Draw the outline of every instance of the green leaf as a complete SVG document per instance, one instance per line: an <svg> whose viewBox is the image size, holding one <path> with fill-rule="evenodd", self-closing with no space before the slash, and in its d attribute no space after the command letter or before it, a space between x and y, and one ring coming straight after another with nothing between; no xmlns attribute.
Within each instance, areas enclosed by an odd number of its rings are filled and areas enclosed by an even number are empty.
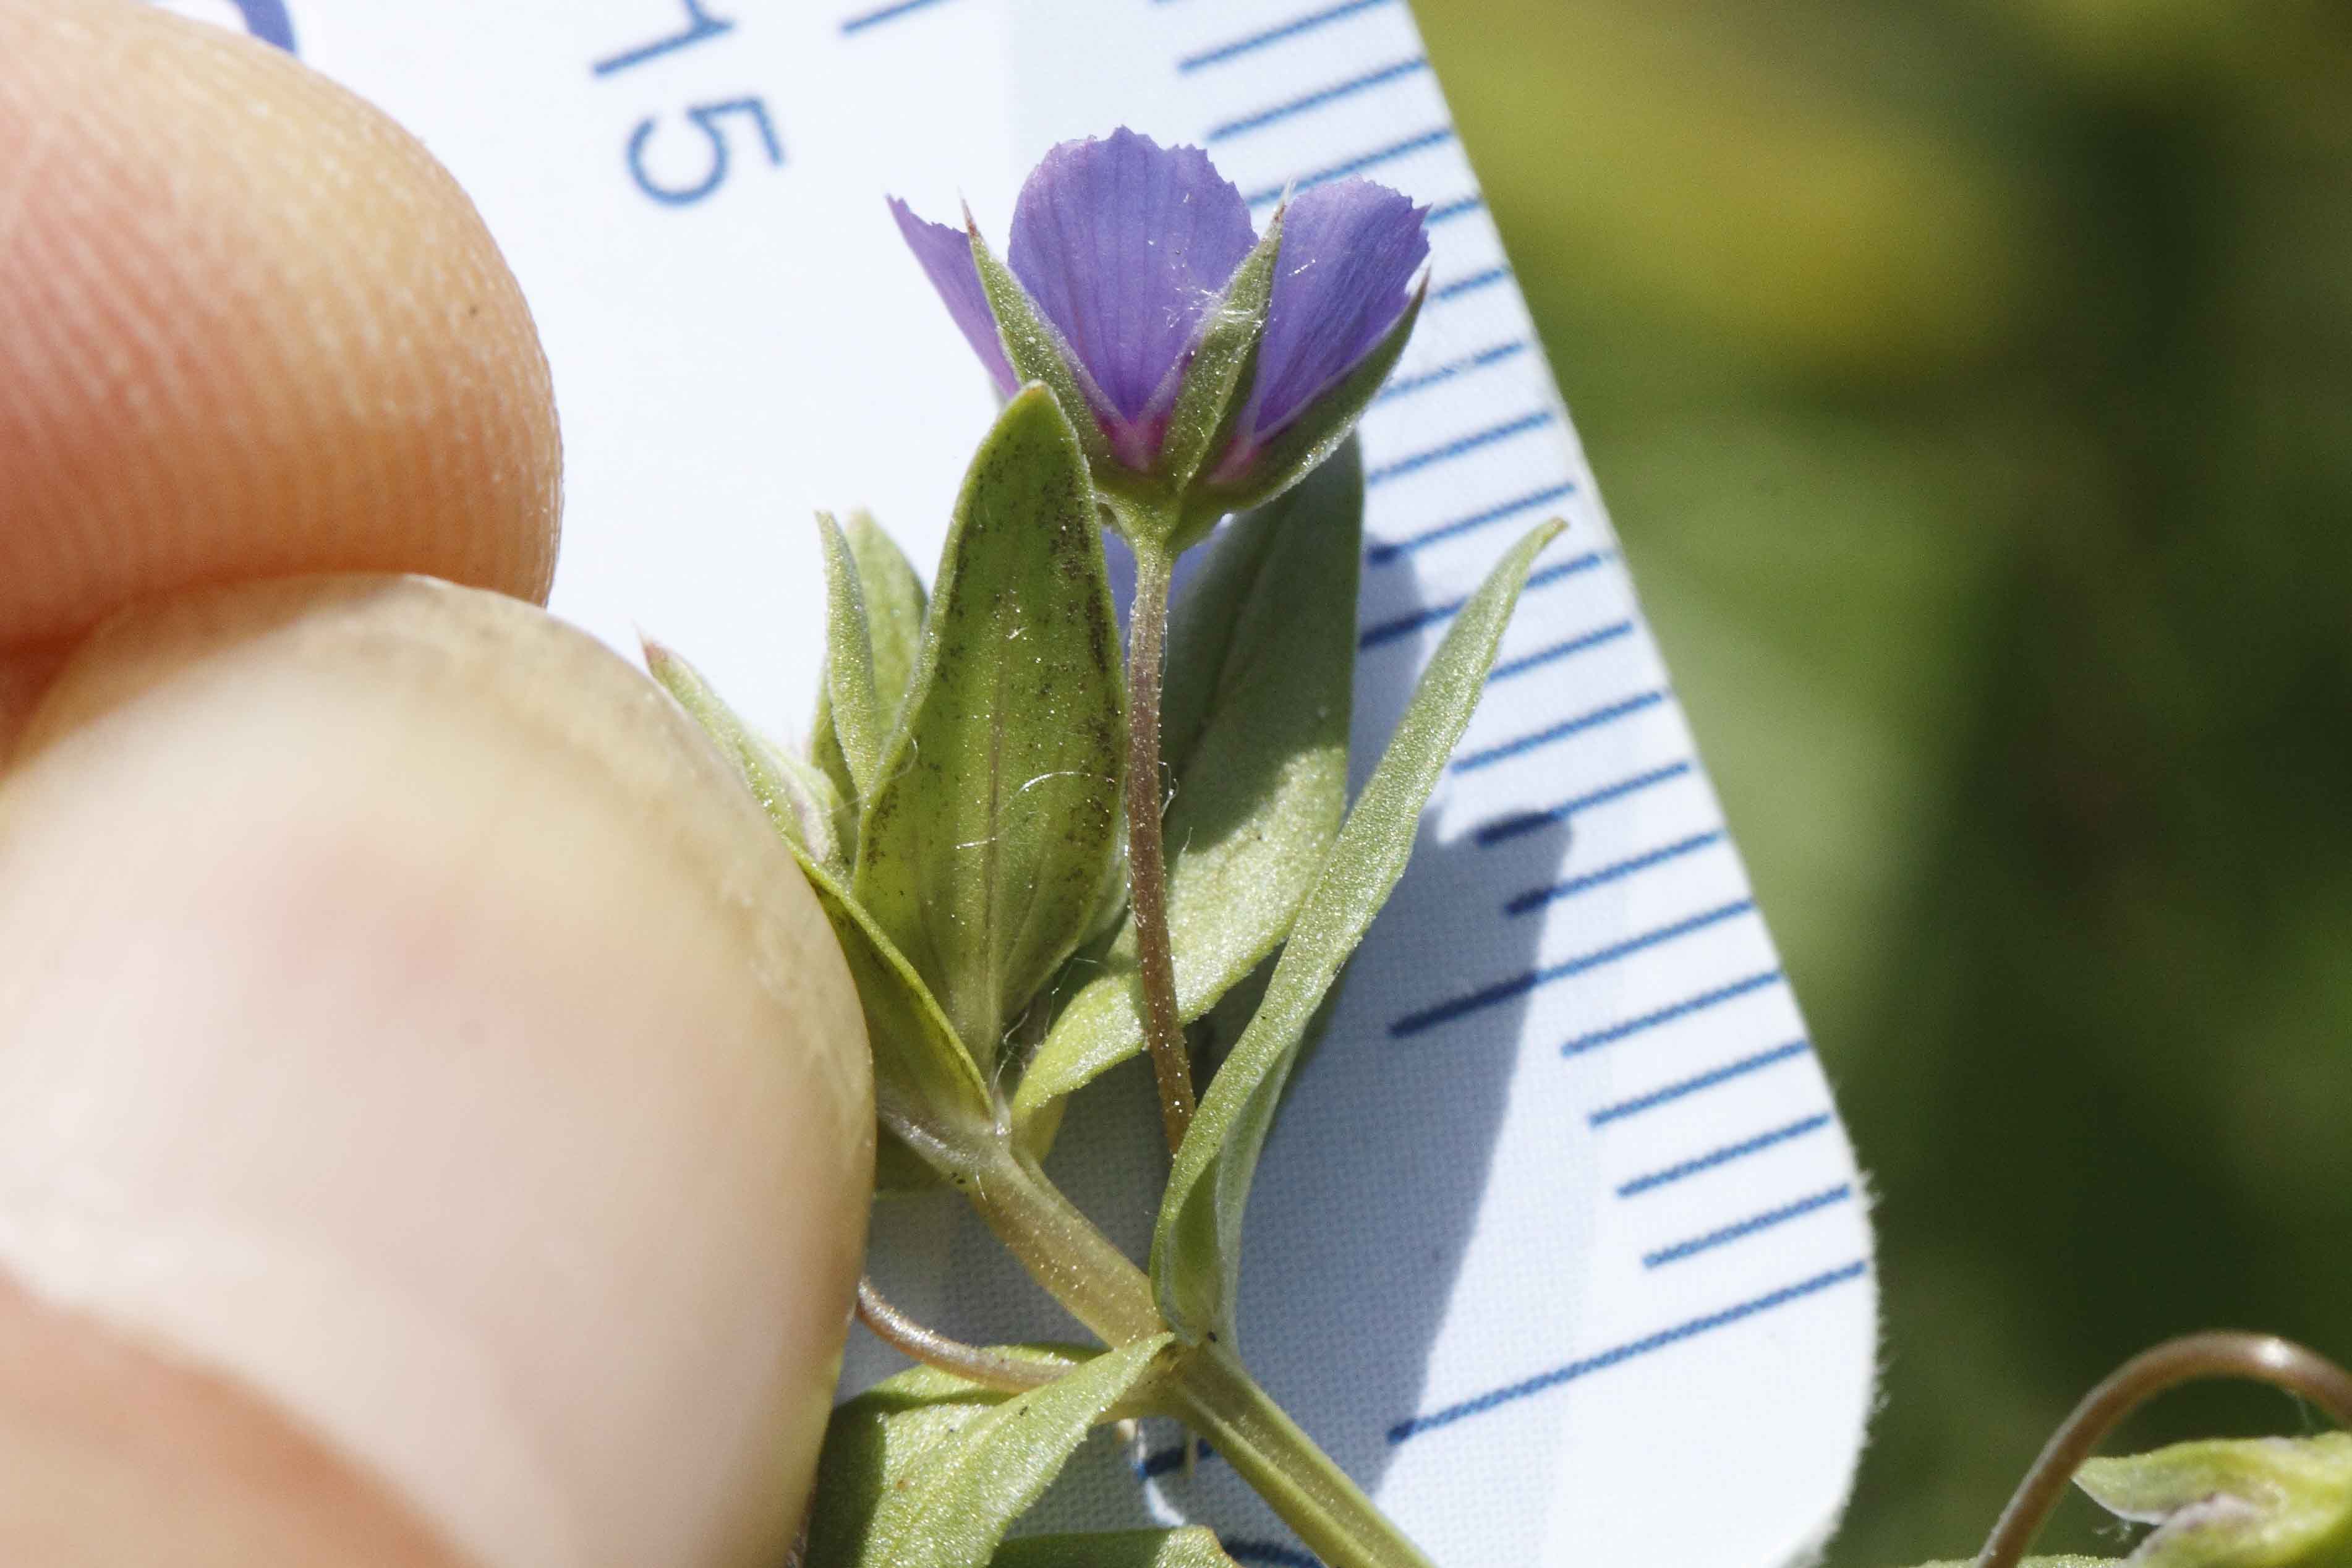
<svg viewBox="0 0 2352 1568"><path fill-rule="evenodd" d="M1262 238L1239 266L1206 320L1172 408L1159 462L1171 484L1181 489L1192 481L1204 463L1229 440L1248 392L1267 315L1283 227L1283 214L1277 211ZM1181 536L1165 542L1171 551L1180 551L1193 541Z"/></svg>
<svg viewBox="0 0 2352 1568"><path fill-rule="evenodd" d="M1237 520L1216 539L1205 566L1173 608L1161 742L1177 784L1164 832L1171 847L1169 915L1180 1015L1188 1022L1202 1016L1280 944L1326 858L1344 816L1362 513L1361 462L1351 442L1307 481L1267 507ZM1058 1016L1019 1084L1013 1113L1030 1149L1043 1152L1044 1109L1143 1048L1135 933L1129 923Z"/></svg>
<svg viewBox="0 0 2352 1568"><path fill-rule="evenodd" d="M2133 1553L2132 1563L2152 1568L2342 1568L2352 1563L2352 1433L2332 1432L2312 1437L2189 1441L2134 1457L2085 1460L2074 1479L2094 1500L2118 1516L2157 1526Z"/></svg>
<svg viewBox="0 0 2352 1568"><path fill-rule="evenodd" d="M1291 424L1281 429L1250 464L1241 482L1196 488L1185 500L1187 531L1202 516L1212 521L1225 512L1263 505L1314 469L1346 438L1395 366L1412 333L1426 295L1425 279L1399 320L1367 357L1340 383L1317 397Z"/></svg>
<svg viewBox="0 0 2352 1568"><path fill-rule="evenodd" d="M874 1065L877 1110L887 1129L910 1142L929 1140L961 1148L975 1146L993 1122L992 1100L982 1077L936 1001L910 964L832 873L796 847L802 865L838 940L859 995Z"/></svg>
<svg viewBox="0 0 2352 1568"><path fill-rule="evenodd" d="M1087 1359L1050 1384L1015 1396L982 1389L933 1368L918 1368L888 1380L835 1411L821 1454L805 1558L806 1568L986 1568L1012 1522L1041 1495L1094 1426L1143 1388L1172 1337L1164 1334ZM1015 1349L1007 1352L1052 1363L1062 1358L1051 1351Z"/></svg>
<svg viewBox="0 0 2352 1568"><path fill-rule="evenodd" d="M642 645L648 670L717 744L787 841L834 870L846 872L849 824L845 808L828 777L812 765L793 757L752 730L719 696L701 673L679 655L646 638Z"/></svg>
<svg viewBox="0 0 2352 1568"><path fill-rule="evenodd" d="M884 736L894 727L912 679L919 652L927 601L923 584L904 552L866 510L851 512L843 527L864 600L871 649L873 680Z"/></svg>
<svg viewBox="0 0 2352 1568"><path fill-rule="evenodd" d="M2019 1568L2114 1568L2126 1560L2074 1555L2047 1555L2022 1559ZM1974 1559L1948 1561L1923 1564L1919 1568L1974 1568Z"/></svg>
<svg viewBox="0 0 2352 1568"><path fill-rule="evenodd" d="M1006 1026L1086 936L1118 845L1125 721L1116 630L1091 488L1071 424L1043 388L1031 388L1011 399L974 461L955 512L906 707L861 816L855 895L937 995L974 1061L991 1068Z"/></svg>
<svg viewBox="0 0 2352 1568"><path fill-rule="evenodd" d="M1178 1529L1035 1536L1006 1541L991 1561L991 1568L1239 1568L1234 1560L1223 1550L1213 1531L1197 1526Z"/></svg>
<svg viewBox="0 0 2352 1568"><path fill-rule="evenodd" d="M857 562L843 531L830 513L816 514L823 551L828 600L825 691L829 726L860 801L871 795L884 742L886 722L877 691L874 647Z"/></svg>
<svg viewBox="0 0 2352 1568"><path fill-rule="evenodd" d="M1155 1293L1166 1321L1189 1338L1232 1338L1243 1214L1259 1154L1300 1046L1320 1005L1406 867L1425 805L1476 703L1497 644L1537 554L1565 525L1556 521L1537 529L1508 552L1456 616L1292 928L1259 1010L1213 1080L1177 1154L1156 1225L1150 1263Z"/></svg>

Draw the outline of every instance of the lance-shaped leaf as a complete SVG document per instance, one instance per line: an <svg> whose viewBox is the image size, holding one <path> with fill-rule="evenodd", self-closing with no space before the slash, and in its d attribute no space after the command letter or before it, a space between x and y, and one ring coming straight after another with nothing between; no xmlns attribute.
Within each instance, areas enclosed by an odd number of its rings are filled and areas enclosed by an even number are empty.
<svg viewBox="0 0 2352 1568"><path fill-rule="evenodd" d="M1258 1158L1301 1044L1344 964L1404 870L1426 803L1478 700L1497 644L1536 555L1564 525L1555 521L1536 530L1507 552L1462 609L1424 673L1381 762L1350 813L1289 934L1257 1013L1216 1075L1178 1152L1156 1224L1150 1265L1162 1317L1194 1341L1213 1334L1231 1343L1244 1210Z"/></svg>
<svg viewBox="0 0 2352 1568"><path fill-rule="evenodd" d="M991 1562L990 1568L1239 1568L1234 1559L1223 1551L1213 1531L1197 1526L1176 1529L1025 1537L1004 1542Z"/></svg>
<svg viewBox="0 0 2352 1568"><path fill-rule="evenodd" d="M1117 845L1125 720L1116 631L1091 488L1071 424L1044 388L1031 387L1011 399L975 459L955 512L907 703L861 816L854 894L932 990L983 1072L992 1065L1006 1026L1085 937Z"/></svg>
<svg viewBox="0 0 2352 1568"><path fill-rule="evenodd" d="M868 512L859 510L852 512L841 528L856 565L869 634L873 681L884 738L890 731L904 703L918 658L927 600L922 582L905 554Z"/></svg>
<svg viewBox="0 0 2352 1568"><path fill-rule="evenodd" d="M908 1141L935 1141L961 1148L973 1146L992 1122L992 1100L981 1074L938 1004L909 963L858 903L824 868L796 848L803 868L836 936L858 993L874 1063L877 1109L886 1128Z"/></svg>
<svg viewBox="0 0 2352 1568"><path fill-rule="evenodd" d="M2345 1568L2352 1563L2352 1433L2330 1432L2312 1437L2215 1440L2183 1443L2142 1455L2087 1460L2076 1474L2077 1484L2097 1502L2122 1518L2157 1526L2131 1555L2131 1563L2151 1568Z"/></svg>
<svg viewBox="0 0 2352 1568"><path fill-rule="evenodd" d="M830 779L817 767L790 755L751 729L723 700L698 670L679 655L646 638L642 644L648 670L717 744L787 841L835 872L846 874L851 820Z"/></svg>
<svg viewBox="0 0 2352 1568"><path fill-rule="evenodd" d="M817 513L827 589L827 626L824 715L860 801L871 795L885 740L886 721L877 691L874 647L858 563L840 526L829 513Z"/></svg>
<svg viewBox="0 0 2352 1568"><path fill-rule="evenodd" d="M835 1412L822 1453L804 1561L807 1568L987 1568L1013 1521L1041 1495L1094 1426L1143 1388L1172 1336L1161 1335L1087 1359L1055 1381L1016 1396L982 1389L933 1368L918 1368L892 1378ZM1052 1363L1051 1350L1016 1350L1009 1353Z"/></svg>
<svg viewBox="0 0 2352 1568"><path fill-rule="evenodd" d="M1082 373L1074 355L1055 328L1040 315L1024 288L987 246L967 211L965 217L973 263L1013 371L1019 381L1045 384L1075 422L1074 432L1088 459L1108 467L1112 459L1109 444L1098 423L1087 412L1094 405L1078 378Z"/></svg>
<svg viewBox="0 0 2352 1568"><path fill-rule="evenodd" d="M1328 851L1344 813L1362 510L1361 463L1351 442L1303 485L1225 529L1173 613L1161 737L1177 784L1164 834L1171 849L1168 909L1180 1014L1188 1022L1202 1015L1281 942ZM1016 1121L1032 1150L1043 1151L1047 1107L1143 1047L1134 929L1123 928L1097 971L1066 1003L1024 1075L1013 1104Z"/></svg>

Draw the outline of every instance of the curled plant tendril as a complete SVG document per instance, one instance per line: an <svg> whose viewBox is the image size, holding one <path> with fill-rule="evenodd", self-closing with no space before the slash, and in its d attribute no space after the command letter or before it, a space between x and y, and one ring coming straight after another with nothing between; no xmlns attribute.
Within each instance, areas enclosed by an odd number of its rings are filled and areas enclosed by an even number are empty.
<svg viewBox="0 0 2352 1568"><path fill-rule="evenodd" d="M1975 1563L1975 1568L2016 1568L2081 1464L2120 1422L2153 1397L2191 1382L2221 1378L2242 1378L2269 1384L2312 1402L2341 1426L2352 1429L2352 1373L2313 1350L2276 1336L2231 1331L2211 1331L2171 1340L2134 1356L2091 1390L2048 1440L1997 1521Z"/></svg>
<svg viewBox="0 0 2352 1568"><path fill-rule="evenodd" d="M1050 1384L1070 1369L1067 1363L1024 1362L952 1339L913 1320L886 1300L867 1277L860 1276L855 1311L858 1320L885 1342L914 1361L946 1371L982 1386L1011 1393L1025 1392Z"/></svg>

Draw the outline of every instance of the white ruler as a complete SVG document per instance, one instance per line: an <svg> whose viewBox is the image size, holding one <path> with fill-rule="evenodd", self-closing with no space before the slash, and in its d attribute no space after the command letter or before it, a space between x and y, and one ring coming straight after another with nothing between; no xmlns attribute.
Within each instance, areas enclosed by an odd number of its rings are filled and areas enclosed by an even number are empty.
<svg viewBox="0 0 2352 1568"><path fill-rule="evenodd" d="M1816 1547L1843 1502L1873 1392L1875 1296L1862 1189L1831 1099L1435 80L1402 0L544 0L485 8L453 0L186 0L179 8L250 27L385 105L459 172L514 262L548 341L567 437L567 539L555 606L625 647L640 625L692 655L739 703L786 731L806 720L822 602L807 511L866 501L924 559L991 406L982 375L887 221L884 191L946 216L962 194L1000 241L1020 177L1047 144L1120 124L1204 146L1264 216L1284 187L1362 173L1431 204L1433 287L1409 356L1363 427L1370 502L1355 753L1361 779L1450 612L1516 532L1555 512L1573 524L1537 573L1402 890L1361 953L1325 1048L1301 1077L1258 1179L1244 1274L1244 1352L1273 1391L1443 1563L1773 1568ZM1244 1562L1309 1561L1213 1457L1182 1479L1171 1428L1139 1452L1099 1439L1045 1508L1052 1523L1206 1519ZM908 1306L976 1336L1069 1331L974 1226L925 1201L883 1216L876 1268ZM1158 1138L1142 1088L1113 1081L1067 1134L1056 1167L1115 1235L1146 1235ZM872 1345L853 1346L854 1379L887 1369Z"/></svg>

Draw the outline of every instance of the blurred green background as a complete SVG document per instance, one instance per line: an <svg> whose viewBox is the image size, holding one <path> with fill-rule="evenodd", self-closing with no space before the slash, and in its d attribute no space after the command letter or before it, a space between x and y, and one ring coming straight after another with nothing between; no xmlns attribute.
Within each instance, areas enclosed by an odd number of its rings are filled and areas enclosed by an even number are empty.
<svg viewBox="0 0 2352 1568"><path fill-rule="evenodd" d="M1419 0L1422 22L1874 1184L1885 1305L1884 1405L1833 1563L1874 1568L1971 1552L2044 1434L2093 1380L2153 1340L2211 1324L2271 1328L2352 1358L2352 5L2217 0ZM2226 1389L2178 1394L2131 1426L2126 1447L2215 1431L2297 1430L2307 1417L2282 1394ZM2043 1540L2053 1549L2116 1550L2078 1501Z"/></svg>

